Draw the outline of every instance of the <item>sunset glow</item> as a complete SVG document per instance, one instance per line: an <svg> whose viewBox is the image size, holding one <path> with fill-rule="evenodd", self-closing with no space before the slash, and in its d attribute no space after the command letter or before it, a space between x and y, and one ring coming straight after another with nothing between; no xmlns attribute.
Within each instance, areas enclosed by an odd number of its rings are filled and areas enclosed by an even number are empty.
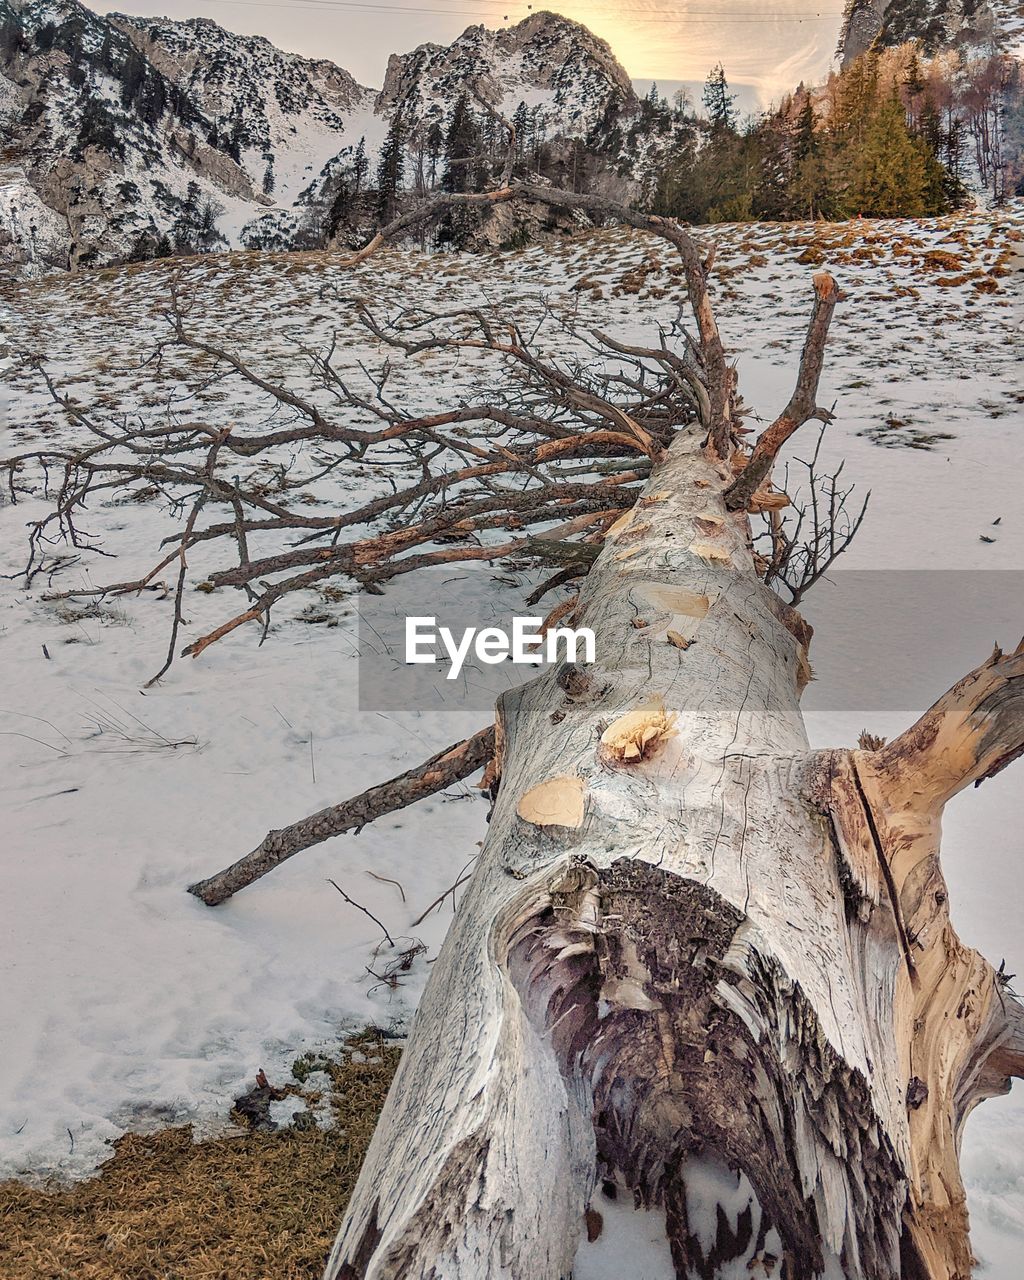
<svg viewBox="0 0 1024 1280"><path fill-rule="evenodd" d="M631 76L659 81L702 81L711 67L721 60L731 81L755 86L764 101L792 89L801 79L819 78L826 71L835 50L841 12L835 5L820 9L805 0L770 0L759 5L743 0L686 0L683 4L652 3L648 0L630 0L626 6L572 1L545 6L584 24L608 42ZM524 16L530 10L522 4L518 12ZM509 19L516 17L514 5Z"/></svg>
<svg viewBox="0 0 1024 1280"><path fill-rule="evenodd" d="M329 58L351 72L362 84L381 85L389 53L410 50L425 42L448 43L474 22L500 29L547 8L580 22L607 41L632 78L653 79L671 90L674 82L702 82L711 66L721 61L733 86L750 86L764 106L801 82L821 79L832 61L840 27L841 5L834 0L819 5L819 0L757 0L627 0L619 6L608 0L579 0L533 5L517 0L382 0L378 3L334 0L219 0L198 4L183 0L141 0L137 3L97 4L99 12L126 11L148 16L210 17L232 31L264 35L279 46L309 56Z"/></svg>

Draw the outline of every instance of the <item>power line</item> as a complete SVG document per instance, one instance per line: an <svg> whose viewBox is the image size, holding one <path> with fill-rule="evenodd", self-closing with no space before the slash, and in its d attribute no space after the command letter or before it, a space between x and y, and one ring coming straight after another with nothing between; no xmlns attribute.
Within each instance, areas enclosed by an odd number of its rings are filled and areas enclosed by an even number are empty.
<svg viewBox="0 0 1024 1280"><path fill-rule="evenodd" d="M663 15L645 9L627 6L617 6L612 9L592 11L596 13L636 15L630 20L681 25L693 20L700 24L713 24L773 25L779 23L829 22L844 15L842 10L797 14L781 12L749 14L741 10L688 10L675 15ZM397 5L377 4L369 0L214 0L215 4L254 8L303 9L316 12L339 10L385 13L417 14L494 19L503 7L494 0L487 0L493 12L488 14L479 9L445 9L416 5ZM502 14L503 20L509 20L508 14Z"/></svg>

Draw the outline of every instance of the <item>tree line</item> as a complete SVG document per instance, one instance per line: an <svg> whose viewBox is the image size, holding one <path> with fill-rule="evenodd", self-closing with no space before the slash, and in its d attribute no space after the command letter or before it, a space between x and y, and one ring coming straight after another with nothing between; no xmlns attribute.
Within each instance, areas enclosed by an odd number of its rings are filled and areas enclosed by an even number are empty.
<svg viewBox="0 0 1024 1280"><path fill-rule="evenodd" d="M1020 97L1020 68L1013 60L998 56L967 64L954 56L924 61L913 43L895 49L869 51L815 90L802 86L776 109L740 123L721 65L712 71L704 90L705 118L694 122L690 135L661 171L654 203L659 212L697 223L767 219L933 216L948 212L965 202L971 177L998 199L1013 192L1020 180L1011 154L1020 148L1009 125L1008 104Z"/></svg>
<svg viewBox="0 0 1024 1280"><path fill-rule="evenodd" d="M1020 65L1003 54L969 61L954 52L926 60L914 42L894 48L871 50L816 88L802 85L772 110L741 120L721 64L708 75L700 115L681 93L669 104L654 86L633 112L615 101L586 137L547 138L538 112L521 103L514 115L513 176L538 176L568 190L592 192L632 181L636 199L664 214L695 224L729 221L935 216L963 205L973 184L997 199L1024 192L1024 114ZM331 177L322 237L353 243L369 224L386 225L410 196L485 190L508 160L508 128L462 93L448 118L413 127L397 111L375 167L370 164L363 141ZM482 215L465 208L442 220L435 233L436 244L459 248L471 242ZM624 159L644 144L656 157L646 181L637 181Z"/></svg>

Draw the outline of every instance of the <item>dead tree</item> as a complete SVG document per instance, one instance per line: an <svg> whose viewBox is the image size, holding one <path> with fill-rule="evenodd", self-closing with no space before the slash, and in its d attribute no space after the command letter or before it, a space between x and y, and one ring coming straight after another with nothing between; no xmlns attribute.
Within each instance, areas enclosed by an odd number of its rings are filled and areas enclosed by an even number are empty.
<svg viewBox="0 0 1024 1280"><path fill-rule="evenodd" d="M489 350L521 378L513 399L420 418L396 410L382 385L367 397L342 384L327 354L319 368L349 410L360 405L374 427L338 423L299 397L260 382L303 421L290 433L342 464L380 448L407 448L423 479L343 514L313 515L235 474L235 456L256 456L275 439L195 426L117 442L131 456L100 463L105 448L11 461L12 476L41 460L62 470L55 521L73 538L78 494L121 479L190 494L171 552L138 589L204 539L234 546L236 563L210 580L250 591L249 607L188 647L196 655L291 592L335 576L373 588L429 562L529 554L537 526L552 541L597 552L570 560L579 585L571 616L597 635L597 663L582 669L564 663L499 700L487 781L495 801L487 839L432 975L326 1272L327 1280L569 1280L581 1242L600 1228L594 1193L602 1183L662 1212L676 1275L710 1277L743 1270L797 1280L968 1280L971 1258L957 1148L967 1114L1024 1070L1024 1016L999 972L955 935L939 861L939 823L948 798L1002 769L1024 750L1024 648L990 657L890 745L811 752L798 703L809 674L810 627L763 580L771 562L755 554L750 518L786 505L770 483L777 452L804 422L831 416L815 402L829 322L840 293L827 273L815 277L815 304L792 400L746 454L740 402L707 292L708 260L679 225L621 209L614 216L665 239L680 253L693 329L645 350L593 335L614 364L598 375L535 354L516 330L480 312L365 320L377 339L412 352L459 344ZM379 791L386 808L425 793L491 747L487 730ZM604 202L522 185L451 202L528 199L607 215ZM364 797L318 817L323 835L374 815ZM251 557L247 539L269 529L308 539L271 556ZM698 1213L689 1186L738 1186L750 1191L739 1213L730 1193ZM358 258L446 206L440 198L382 231ZM237 867L194 889L216 902L247 881ZM318 830L299 825L278 835L291 851ZM224 506L232 516L201 527L204 505ZM193 341L177 318L176 341Z"/></svg>

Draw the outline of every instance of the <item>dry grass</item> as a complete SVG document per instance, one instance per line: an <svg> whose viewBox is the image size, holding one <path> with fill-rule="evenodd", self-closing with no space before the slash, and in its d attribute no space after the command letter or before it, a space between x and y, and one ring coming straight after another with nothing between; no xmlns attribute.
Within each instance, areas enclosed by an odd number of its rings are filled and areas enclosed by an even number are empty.
<svg viewBox="0 0 1024 1280"><path fill-rule="evenodd" d="M331 1130L293 1128L271 1133L244 1131L199 1144L193 1144L190 1127L166 1129L151 1135L129 1134L116 1144L116 1154L91 1181L56 1191L37 1190L16 1182L0 1183L0 1280L319 1280L328 1250L349 1197L398 1060L399 1050L371 1032L353 1039L340 1060L299 1061L294 1075L301 1080L305 1070L323 1070L331 1080L329 1098L336 1122Z"/></svg>

